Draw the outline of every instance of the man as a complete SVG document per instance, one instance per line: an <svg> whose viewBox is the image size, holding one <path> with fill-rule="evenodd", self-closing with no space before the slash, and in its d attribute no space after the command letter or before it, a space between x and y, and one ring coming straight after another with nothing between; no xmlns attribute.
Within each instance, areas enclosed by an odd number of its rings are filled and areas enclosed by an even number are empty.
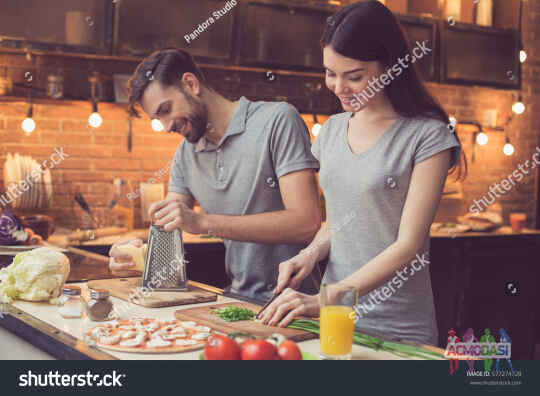
<svg viewBox="0 0 540 396"><path fill-rule="evenodd" d="M156 225L164 226L166 230L180 229L193 234L209 234L222 238L226 247L226 270L232 281L228 291L262 301L271 298L280 263L296 255L314 236L320 227L320 211L318 193L314 172L318 165L310 150L309 134L297 111L288 103L252 102L243 97L235 102L227 100L211 88L189 54L179 49L166 49L154 53L142 61L129 82L130 100L130 111L137 116L136 103L152 119L160 119L167 131L181 134L184 138L177 150L170 172L169 191L166 200L152 204L148 212ZM122 277L134 265L120 262L127 258L111 248L111 270ZM314 292L312 279L306 279L300 289ZM197 213L192 210L196 199L205 213Z"/></svg>

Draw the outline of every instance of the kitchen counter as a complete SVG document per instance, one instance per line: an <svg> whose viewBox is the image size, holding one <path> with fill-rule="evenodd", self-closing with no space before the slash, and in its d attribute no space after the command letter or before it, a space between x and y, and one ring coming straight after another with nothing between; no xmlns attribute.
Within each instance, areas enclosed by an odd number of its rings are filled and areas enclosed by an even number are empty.
<svg viewBox="0 0 540 396"><path fill-rule="evenodd" d="M122 241L139 238L147 241L149 229L135 229L135 230L117 235L106 236L82 242L69 243L67 236L72 231L64 228L60 228L48 238L47 242L61 247L72 246L109 246ZM222 239L201 235L196 235L183 232L183 240L184 244L194 244L223 243Z"/></svg>
<svg viewBox="0 0 540 396"><path fill-rule="evenodd" d="M472 231L457 233L453 233L430 231L430 238L466 238L493 237L510 236L514 237L527 236L540 236L540 230L530 229L524 229L519 233L513 232L510 226L503 226L491 232L472 232Z"/></svg>
<svg viewBox="0 0 540 396"><path fill-rule="evenodd" d="M10 345L10 356L18 354L22 356L23 350L35 348L29 344L34 344L40 349L47 349L42 356L46 357L50 354L58 358L65 358L70 359L77 358L96 359L145 360L197 360L203 349L183 353L161 354L148 354L117 352L88 346L83 340L82 333L88 328L92 327L97 323L91 321L87 318L75 319L65 319L58 314L57 307L46 303L36 303L17 301L8 307L10 315L0 320L0 326L5 327L19 335L16 343L6 344L2 341L12 338L10 333L0 332L0 344L5 345ZM134 305L130 316L151 317L162 319L173 319L175 310L191 308L195 305L201 306L217 304L215 302L172 307L150 308ZM352 354L354 360L400 360L400 358L387 352L373 350L354 344ZM315 354L319 353L319 339L298 342L302 350ZM217 303L227 303L239 301L233 298L220 295ZM83 289L83 294L87 293L87 283L74 283ZM111 296L113 303L118 303L122 301ZM0 354L0 359L5 355Z"/></svg>

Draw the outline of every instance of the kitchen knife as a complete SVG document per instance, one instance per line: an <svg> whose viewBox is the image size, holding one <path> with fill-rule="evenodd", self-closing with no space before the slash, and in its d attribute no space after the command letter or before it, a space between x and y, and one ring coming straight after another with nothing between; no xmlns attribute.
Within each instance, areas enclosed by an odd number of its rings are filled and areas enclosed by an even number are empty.
<svg viewBox="0 0 540 396"><path fill-rule="evenodd" d="M257 314L255 318L258 319L263 311L278 297L282 294L283 290L277 294L274 295L261 309Z"/></svg>
<svg viewBox="0 0 540 396"><path fill-rule="evenodd" d="M99 224L91 212L91 211L87 203L81 193L77 192L75 195L75 200L79 205L90 217L97 227L99 227Z"/></svg>

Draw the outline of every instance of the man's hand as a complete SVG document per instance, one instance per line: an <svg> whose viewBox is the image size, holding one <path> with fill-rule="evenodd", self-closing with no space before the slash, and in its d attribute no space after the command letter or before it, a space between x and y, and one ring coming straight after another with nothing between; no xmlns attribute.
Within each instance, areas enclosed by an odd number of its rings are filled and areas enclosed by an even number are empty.
<svg viewBox="0 0 540 396"><path fill-rule="evenodd" d="M156 202L150 206L149 211L150 218L154 219L154 224L164 227L165 231L170 231L177 229L196 235L208 233L208 228L205 223L206 223L204 214L197 213L191 209L179 199L175 198L169 199L171 198L162 201Z"/></svg>
<svg viewBox="0 0 540 396"><path fill-rule="evenodd" d="M135 239L137 240L132 240L120 242L112 246L109 252L110 259L109 264L109 268L111 273L116 276L125 277L141 275L140 271L133 270L135 264L132 259L131 255L121 252L118 250L117 246L127 244L132 244L137 247L141 247L143 245L143 241L140 239Z"/></svg>

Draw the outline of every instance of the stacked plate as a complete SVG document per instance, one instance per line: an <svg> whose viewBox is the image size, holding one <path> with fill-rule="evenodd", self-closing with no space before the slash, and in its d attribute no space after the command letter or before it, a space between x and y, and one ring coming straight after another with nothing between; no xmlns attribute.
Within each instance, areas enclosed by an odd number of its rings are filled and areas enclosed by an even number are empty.
<svg viewBox="0 0 540 396"><path fill-rule="evenodd" d="M25 209L48 208L52 205L52 181L50 169L43 169L41 165L29 156L22 156L17 153L14 154L8 153L6 161L4 165L4 181L5 191L2 198L6 202L10 202L13 209Z"/></svg>

